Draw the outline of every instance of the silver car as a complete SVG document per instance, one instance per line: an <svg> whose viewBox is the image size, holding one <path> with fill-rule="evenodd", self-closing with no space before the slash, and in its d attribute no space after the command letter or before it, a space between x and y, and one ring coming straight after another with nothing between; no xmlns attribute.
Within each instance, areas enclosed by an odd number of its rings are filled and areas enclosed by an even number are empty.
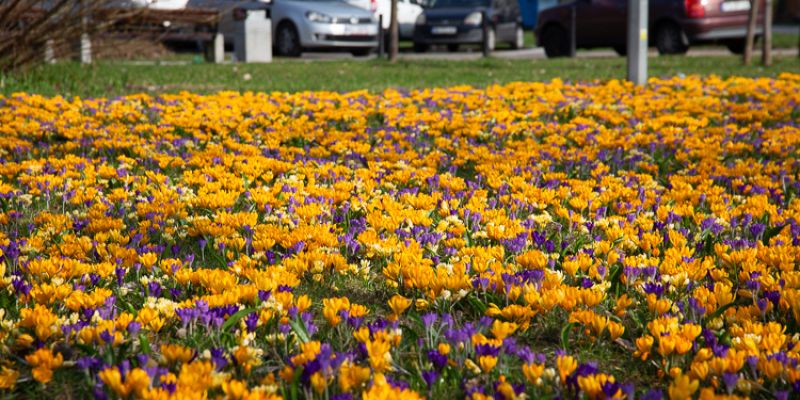
<svg viewBox="0 0 800 400"><path fill-rule="evenodd" d="M299 56L303 50L324 49L344 49L358 56L368 55L378 44L378 22L369 11L348 4L338 0L273 0L271 10L274 50L278 55L289 56Z"/></svg>
<svg viewBox="0 0 800 400"><path fill-rule="evenodd" d="M296 57L306 50L338 49L350 52L358 56L367 55L378 46L378 22L371 12L351 5L339 0L274 0L270 1L246 0L189 0L186 7L209 8L222 10L222 18L218 29L225 35L226 41L232 41L235 26L236 10L244 10L269 8L272 22L273 51L278 55Z"/></svg>

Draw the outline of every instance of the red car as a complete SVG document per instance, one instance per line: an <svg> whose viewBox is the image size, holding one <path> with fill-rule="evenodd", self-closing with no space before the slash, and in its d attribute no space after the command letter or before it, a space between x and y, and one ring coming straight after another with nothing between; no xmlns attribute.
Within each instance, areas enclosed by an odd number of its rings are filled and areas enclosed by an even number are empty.
<svg viewBox="0 0 800 400"><path fill-rule="evenodd" d="M750 7L750 0L649 0L649 42L657 48L660 54L684 54L692 44L716 42L726 45L730 51L738 54L744 51L747 21ZM537 44L543 47L548 57L570 56L573 11L575 22L575 40L577 48L612 47L621 55L626 53L626 41L628 0L572 0L543 11L539 15L536 31Z"/></svg>

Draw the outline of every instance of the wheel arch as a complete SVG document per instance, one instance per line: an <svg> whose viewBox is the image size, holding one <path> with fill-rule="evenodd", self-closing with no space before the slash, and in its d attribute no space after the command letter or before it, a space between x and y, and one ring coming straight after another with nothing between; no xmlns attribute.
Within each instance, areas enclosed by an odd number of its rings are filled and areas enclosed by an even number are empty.
<svg viewBox="0 0 800 400"><path fill-rule="evenodd" d="M273 44L273 48L277 46L277 42L281 29L288 27L293 30L297 38L297 45L299 46L299 50L302 51L303 47L303 39L297 23L288 16L284 16L279 20L275 26L272 37Z"/></svg>

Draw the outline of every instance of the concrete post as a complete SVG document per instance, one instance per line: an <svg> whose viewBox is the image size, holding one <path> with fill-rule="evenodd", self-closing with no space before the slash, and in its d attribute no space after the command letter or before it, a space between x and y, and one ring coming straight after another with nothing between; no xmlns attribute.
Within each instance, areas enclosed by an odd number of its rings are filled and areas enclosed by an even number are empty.
<svg viewBox="0 0 800 400"><path fill-rule="evenodd" d="M648 39L648 0L630 0L628 3L628 11L627 72L627 76L630 81L637 85L644 85L647 81L647 61Z"/></svg>
<svg viewBox="0 0 800 400"><path fill-rule="evenodd" d="M55 56L54 41L53 39L49 39L45 41L44 58L44 62L47 64L51 64L55 63Z"/></svg>
<svg viewBox="0 0 800 400"><path fill-rule="evenodd" d="M83 64L90 64L92 61L92 53L90 36L88 32L89 20L89 12L85 5L84 1L80 0L78 9L81 14L81 33L78 45L78 55L79 61Z"/></svg>
<svg viewBox="0 0 800 400"><path fill-rule="evenodd" d="M223 63L225 58L224 37L223 33L216 33L213 39L211 44L212 48L212 62L218 64Z"/></svg>
<svg viewBox="0 0 800 400"><path fill-rule="evenodd" d="M83 64L92 64L92 49L90 37L88 33L82 33L80 39L80 62Z"/></svg>
<svg viewBox="0 0 800 400"><path fill-rule="evenodd" d="M246 18L242 21L237 22L237 28L234 43L236 59L241 62L254 63L268 63L272 61L272 37L271 20L267 16L266 10L248 10Z"/></svg>

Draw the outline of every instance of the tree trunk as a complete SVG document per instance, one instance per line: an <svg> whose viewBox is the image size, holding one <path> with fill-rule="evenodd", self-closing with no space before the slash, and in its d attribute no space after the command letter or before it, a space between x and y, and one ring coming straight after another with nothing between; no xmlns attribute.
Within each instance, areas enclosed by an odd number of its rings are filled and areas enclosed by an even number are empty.
<svg viewBox="0 0 800 400"><path fill-rule="evenodd" d="M772 45L772 16L773 0L766 0L765 3L764 18L763 37L762 64L769 67L772 63L772 55L771 51Z"/></svg>
<svg viewBox="0 0 800 400"><path fill-rule="evenodd" d="M399 48L399 33L397 15L398 0L392 0L391 3L390 28L389 62L396 62L398 54Z"/></svg>
<svg viewBox="0 0 800 400"><path fill-rule="evenodd" d="M745 65L749 65L751 61L756 29L757 25L757 21L758 11L760 0L751 0L751 6L749 15L748 20L746 42L744 52L744 57L743 62Z"/></svg>

